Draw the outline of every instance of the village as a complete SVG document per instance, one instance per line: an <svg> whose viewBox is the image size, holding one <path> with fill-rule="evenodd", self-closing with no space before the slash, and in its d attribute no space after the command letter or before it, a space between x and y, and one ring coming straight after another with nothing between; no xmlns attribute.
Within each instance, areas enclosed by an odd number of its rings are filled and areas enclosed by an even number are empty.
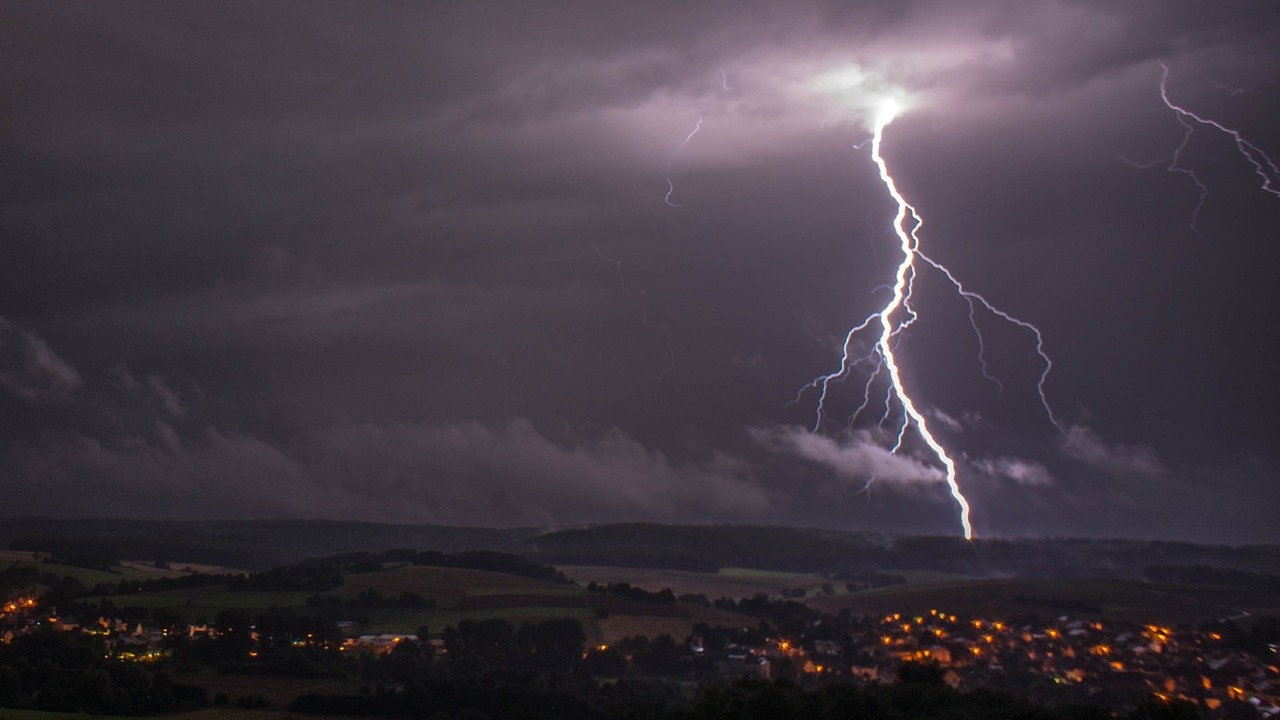
<svg viewBox="0 0 1280 720"><path fill-rule="evenodd" d="M1248 703L1261 718L1280 717L1280 658L1273 643L1260 655L1229 644L1218 630L1100 622L1064 616L1037 625L984 618L963 618L936 609L921 615L889 614L879 618L860 618L843 625L838 636L820 621L793 638L774 633L752 642L721 642L713 649L698 634L675 646L692 664L714 668L715 675L727 681L743 678L788 679L812 688L835 683L890 683L900 679L904 669L928 668L949 686L961 690L984 688L1013 690L1043 702L1107 705L1146 695L1195 703L1208 717L1223 717L1232 704ZM16 637L50 628L100 637L110 658L121 662L154 663L170 659L175 638L218 640L227 630L210 623L161 626L106 616L87 622L61 617L55 607L44 607L33 597L11 599L0 613L0 641L8 645ZM337 635L264 636L256 627L243 628L246 661L252 661L268 648L286 646L347 654L387 654L408 643L427 656L447 656L449 649L441 637L398 633L361 634L355 621L337 622ZM584 647L583 660L614 651L607 643Z"/></svg>
<svg viewBox="0 0 1280 720"><path fill-rule="evenodd" d="M749 654L759 660L761 676L767 676L770 663L782 657L799 664L805 674L826 677L853 678L873 682L892 682L906 663L937 666L947 684L959 689L991 688L1014 689L1029 696L1047 700L1106 703L1113 698L1144 694L1192 702L1213 714L1228 701L1246 701L1265 717L1280 716L1280 671L1276 645L1267 646L1267 659L1227 646L1221 632L1153 625L1109 624L1063 616L1042 625L1016 624L994 619L964 618L931 609L928 614L907 617L896 613L862 624L862 633L840 641L822 640L799 642L778 638L769 646L751 649Z"/></svg>

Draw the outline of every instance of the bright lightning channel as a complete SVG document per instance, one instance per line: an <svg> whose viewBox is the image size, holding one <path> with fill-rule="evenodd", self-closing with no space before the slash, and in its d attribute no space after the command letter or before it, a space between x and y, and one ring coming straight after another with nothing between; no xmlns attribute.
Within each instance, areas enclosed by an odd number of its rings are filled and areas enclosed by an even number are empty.
<svg viewBox="0 0 1280 720"><path fill-rule="evenodd" d="M901 449L908 430L912 425L944 469L947 486L959 509L959 519L966 541L973 538L969 503L958 482L956 464L946 449L930 431L928 422L903 384L893 340L920 317L912 305L912 293L918 270L917 260L941 273L969 306L969 319L979 345L979 357L985 377L1001 385L987 370L984 341L974 316L979 306L996 317L1031 332L1035 339L1035 353L1044 364L1037 385L1040 401L1051 423L1060 431L1064 428L1053 412L1047 398L1045 384L1053 365L1044 349L1043 336L1039 328L1004 311L979 294L966 288L950 269L920 251L919 231L923 225L922 217L900 192L881 152L884 130L903 110L893 99L881 103L874 117L870 147L871 156L886 190L897 206L892 225L902 253L888 302L847 332L839 370L817 378L799 391L817 387L819 394L814 433L822 427L828 391L832 383L844 380L855 367L872 365L863 390L863 401L848 420L851 428L870 401L872 385L883 371L889 379L880 423L882 427L891 413L892 402L896 399L904 414L891 453ZM853 357L852 350L860 336L878 327L872 350L859 357Z"/></svg>
<svg viewBox="0 0 1280 720"><path fill-rule="evenodd" d="M891 342L896 331L892 318L895 312L905 306L909 312L909 276L914 276L914 263L919 240L915 233L923 223L917 212L900 193L881 153L881 147L884 129L899 112L898 104L890 100L883 104L876 116L871 147L871 156L878 168L881 180L898 207L893 223L894 231L900 241L903 257L898 267L890 301L878 314L881 329L877 350L889 374L890 382L899 403L908 417L913 421L920 435L946 469L946 481L952 496L960 507L960 521L966 541L972 538L969 503L959 487L955 463L929 430L926 420L903 385ZM910 232L903 226L909 214L915 224ZM908 423L904 420L903 431Z"/></svg>

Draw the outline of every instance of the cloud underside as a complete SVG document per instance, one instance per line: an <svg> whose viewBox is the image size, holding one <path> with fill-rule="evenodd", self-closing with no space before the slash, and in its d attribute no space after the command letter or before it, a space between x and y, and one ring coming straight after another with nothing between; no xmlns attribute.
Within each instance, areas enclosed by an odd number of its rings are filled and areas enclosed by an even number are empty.
<svg viewBox="0 0 1280 720"><path fill-rule="evenodd" d="M945 483L945 474L937 464L885 447L872 433L864 431L854 432L843 440L816 434L795 426L775 426L767 428L756 428L749 431L755 441L770 451L799 458L823 467L844 479L871 482L901 489ZM1056 483L1050 470L1040 462L1012 456L1002 456L993 458L968 459L960 474L976 471L991 480L1012 482L1025 487L1049 487Z"/></svg>
<svg viewBox="0 0 1280 720"><path fill-rule="evenodd" d="M8 496L28 499L10 504L9 513L46 512L54 495L66 514L145 516L348 517L394 521L492 525L539 525L661 517L689 520L705 517L749 517L764 512L771 502L744 464L719 455L699 464L676 465L616 430L594 440L553 441L524 419L500 423L414 424L404 423L350 424L328 427L284 448L247 435L207 429L198 439L182 442L161 422L153 438L127 438L108 444L79 434L46 439L38 445L15 447L0 467L0 479Z"/></svg>
<svg viewBox="0 0 1280 720"><path fill-rule="evenodd" d="M841 441L794 426L778 426L767 428L755 428L749 431L754 440L763 447L777 453L792 456L826 467L840 477L852 480L881 482L901 486L938 484L945 480L944 472L912 457L894 453L879 444L866 432L853 433L847 440Z"/></svg>
<svg viewBox="0 0 1280 720"><path fill-rule="evenodd" d="M80 375L72 366L50 349L44 340L33 335L4 317L0 317L0 386L25 402L37 403L64 402L70 399L73 393L81 384Z"/></svg>
<svg viewBox="0 0 1280 720"><path fill-rule="evenodd" d="M1087 426L1077 425L1069 428L1060 441L1060 449L1066 456L1091 468L1113 477L1140 479L1160 478L1168 474L1167 467L1152 447L1109 442L1105 440L1095 431Z"/></svg>

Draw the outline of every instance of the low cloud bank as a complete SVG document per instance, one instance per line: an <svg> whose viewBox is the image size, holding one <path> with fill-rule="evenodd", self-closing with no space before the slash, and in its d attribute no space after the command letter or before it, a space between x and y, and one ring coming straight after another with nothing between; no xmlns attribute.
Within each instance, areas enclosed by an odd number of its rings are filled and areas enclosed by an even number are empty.
<svg viewBox="0 0 1280 720"><path fill-rule="evenodd" d="M466 422L447 424L381 423L335 425L300 437L286 447L238 432L207 429L193 439L181 440L167 423L157 422L154 433L105 441L74 433L46 437L38 443L13 445L0 461L0 488L17 501L8 505L8 514L46 513L57 503L65 514L146 516L222 517L335 516L393 521L499 525L545 525L655 518L692 521L702 517L751 517L769 509L770 499L744 462L719 454L699 463L674 463L615 429L593 439L553 440L522 418L493 424Z"/></svg>

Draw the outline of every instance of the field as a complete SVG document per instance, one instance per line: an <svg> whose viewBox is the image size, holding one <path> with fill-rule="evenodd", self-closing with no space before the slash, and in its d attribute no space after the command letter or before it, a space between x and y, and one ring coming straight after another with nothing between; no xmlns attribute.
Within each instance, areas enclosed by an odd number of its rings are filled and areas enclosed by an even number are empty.
<svg viewBox="0 0 1280 720"><path fill-rule="evenodd" d="M208 574L224 574L228 575L247 574L251 571L243 569L196 563L174 563L165 568L157 568L153 561L131 560L121 560L119 567L127 573L135 573L140 577L177 577L195 573Z"/></svg>
<svg viewBox="0 0 1280 720"><path fill-rule="evenodd" d="M878 615L890 613L925 613L932 609L967 617L1013 617L1034 614L1042 616L1069 615L1138 622L1194 623L1232 617L1246 611L1252 614L1275 612L1280 602L1273 594L1247 591L1168 587L1127 580L1081 579L1058 580L1001 579L997 580L971 580L896 586L812 599L810 605L828 613L848 609L857 614Z"/></svg>
<svg viewBox="0 0 1280 720"><path fill-rule="evenodd" d="M102 600L108 600L121 608L130 607L162 609L187 621L210 620L220 611L230 609L258 612L274 607L304 606L311 593L299 591L231 591L219 586L132 594L88 597L85 601L94 605Z"/></svg>
<svg viewBox="0 0 1280 720"><path fill-rule="evenodd" d="M87 588L102 583L114 585L123 580L149 580L158 578L186 576L195 572L226 574L236 574L244 571L213 566L180 564L172 567L158 567L153 562L136 560L122 561L108 569L87 568L74 565L50 562L50 556L46 553L37 553L22 551L5 550L0 552L0 570L19 564L33 567L41 574L50 574L59 577L73 577Z"/></svg>
<svg viewBox="0 0 1280 720"><path fill-rule="evenodd" d="M177 678L178 682L200 685L205 688L210 702L219 694L225 694L232 705L241 697L262 697L274 707L286 707L297 697L311 693L356 695L365 684L356 680L312 679L301 679L246 675L235 675L210 673L198 675L184 675Z"/></svg>
<svg viewBox="0 0 1280 720"><path fill-rule="evenodd" d="M366 616L369 621L361 630L368 633L410 633L425 625L437 632L464 619L501 618L517 624L561 617L579 617L585 621L594 614L588 609L586 591L580 587L479 570L415 566L403 566L377 572L346 575L343 586L330 594L347 601L368 590L375 590L385 597L393 599L406 591L435 602L435 607L425 608L388 607L355 609L352 613Z"/></svg>
<svg viewBox="0 0 1280 720"><path fill-rule="evenodd" d="M376 572L345 575L345 584L331 594L344 599L350 599L367 590L375 590L385 596L394 597L403 592L412 592L435 600L440 607L455 608L466 599L487 596L527 595L536 598L559 598L581 596L584 590L574 586L501 573L466 569L405 565Z"/></svg>
<svg viewBox="0 0 1280 720"><path fill-rule="evenodd" d="M699 594L711 600L765 595L774 599L804 590L803 602L831 614L846 609L860 615L926 612L931 609L972 617L999 617L1075 615L1127 621L1182 623L1280 613L1280 600L1275 593L1208 587L1184 587L1115 579L995 579L931 570L883 570L884 574L901 577L903 584L852 592L843 583L818 574L731 567L716 572L565 564L557 568L577 584L566 584L489 571L399 564L374 572L345 574L342 587L320 593L308 591L233 591L220 586L87 598L90 605L106 598L119 607L157 608L191 622L210 620L226 609L256 612L285 607L305 608L315 594L328 599L329 613L360 623L352 633L415 633L424 626L437 633L466 619L501 618L516 624L566 617L580 618L591 642L611 642L626 636L668 634L678 639L688 636L697 622L735 626L752 625L759 621L690 603L662 604L587 592L586 584L627 584L653 592L668 588L677 595ZM0 553L0 564L33 563L43 572L74 575L87 584L185 574L188 568L159 568L142 561L124 563L108 572L46 563L30 553Z"/></svg>
<svg viewBox="0 0 1280 720"><path fill-rule="evenodd" d="M501 617L517 624L561 617L592 618L594 613L588 608L586 591L580 587L485 571L415 566L401 566L377 572L346 575L344 586L319 595L336 597L345 604L354 600L360 593L374 590L390 601L395 601L403 592L414 593L434 603L434 607L350 607L347 611L353 619L361 617L369 620L359 631L366 633L412 633L424 625L438 631L463 619ZM190 622L213 619L221 610L233 609L259 613L273 607L303 607L314 593L306 591L233 591L219 586L86 598L91 605L105 599L120 607L160 608Z"/></svg>
<svg viewBox="0 0 1280 720"><path fill-rule="evenodd" d="M337 716L329 716L291 713L285 710L244 710L233 705L228 707L207 708L195 711L159 716L175 720L324 720ZM86 713L62 713L0 708L0 720L137 720L137 716L124 717L120 716L93 715ZM354 716L341 716L346 720L361 720Z"/></svg>
<svg viewBox="0 0 1280 720"><path fill-rule="evenodd" d="M356 631L362 634L414 633L424 626L437 633L466 619L502 618L516 625L572 616L581 620L591 642L611 642L626 636L668 634L680 640L688 636L696 622L747 626L758 622L727 611L684 603L668 605L592 594L581 585L550 582L501 573L465 569L402 565L375 572L347 574L341 587L318 595L339 599L339 613L363 621ZM159 608L191 622L211 619L226 608L259 613L273 607L304 607L315 593L304 591L233 591L219 586L87 598L90 605L107 598L118 607ZM748 595L779 588L781 582L817 584L820 578L752 574L748 577L676 572L686 576L686 588L722 590L714 598L736 590ZM387 603L380 606L351 604L372 589ZM414 593L428 602L424 608L397 604L402 593ZM635 574L651 573L654 578L668 576L666 571L639 571Z"/></svg>
<svg viewBox="0 0 1280 720"><path fill-rule="evenodd" d="M715 626L736 627L750 627L758 625L759 619L715 608L706 608L690 605L680 605L677 610L688 614L676 615L666 615L611 613L607 618L584 621L584 627L587 631L589 642L611 643L625 637L634 636L654 637L664 634L669 635L678 642L691 635L695 624L702 622Z"/></svg>
<svg viewBox="0 0 1280 720"><path fill-rule="evenodd" d="M93 715L86 713L64 713L6 708L0 708L0 720L123 720L122 716L113 716Z"/></svg>
<svg viewBox="0 0 1280 720"><path fill-rule="evenodd" d="M833 582L835 594L827 595L816 591L826 580L816 575L731 568L712 573L671 570L585 566L561 566L557 569L578 582L617 583L624 582L653 591L670 587L675 594L698 593L712 599L749 597L759 593L779 598L782 588L804 588L810 591L806 603L822 611L836 613L847 608L856 614L921 613L933 609L971 617L1059 616L1070 615L1139 622L1195 623L1239 616L1243 611L1253 615L1280 614L1280 597L1268 592L1221 588L1164 586L1129 580L1075 579L1064 580L1016 579L986 579L965 575L926 570L884 571L904 579L905 584L848 593L842 582ZM604 636L637 634L633 631L621 631L607 622L599 628ZM641 621L626 621L637 630L658 621L648 617Z"/></svg>
<svg viewBox="0 0 1280 720"><path fill-rule="evenodd" d="M759 593L774 597L780 596L782 588L804 588L811 591L820 587L826 581L819 575L727 568L715 573L675 570L615 567L566 565L556 567L567 577L583 585L593 582L600 584L625 583L650 591L657 591L669 588L678 596L684 594L701 594L710 599L751 597Z"/></svg>
<svg viewBox="0 0 1280 720"><path fill-rule="evenodd" d="M437 602L437 607L424 609L382 608L361 611L370 619L363 632L413 632L422 625L438 631L463 619L502 618L517 624L564 617L575 617L581 620L591 642L611 642L626 636L668 634L678 639L687 638L696 622L723 622L733 625L753 622L733 613L689 604L665 605L593 596L580 585L567 585L484 571L408 566L374 573L347 576L346 585L334 593L342 597L352 597L367 589L376 589L385 596L393 597L404 591L414 592ZM598 617L597 607L607 607L606 617Z"/></svg>
<svg viewBox="0 0 1280 720"><path fill-rule="evenodd" d="M937 585L968 582L980 579L974 576L930 570L888 570L886 574L899 577L906 581L906 585Z"/></svg>

